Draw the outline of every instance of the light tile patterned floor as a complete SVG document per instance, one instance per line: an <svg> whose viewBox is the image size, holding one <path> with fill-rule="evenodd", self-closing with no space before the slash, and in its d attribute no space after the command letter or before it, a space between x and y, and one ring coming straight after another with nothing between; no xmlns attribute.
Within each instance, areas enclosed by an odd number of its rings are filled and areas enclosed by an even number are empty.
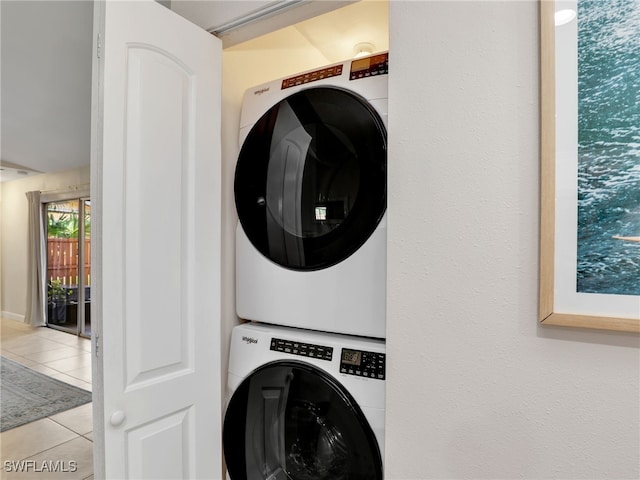
<svg viewBox="0 0 640 480"><path fill-rule="evenodd" d="M0 433L1 478L6 479L93 479L92 403ZM87 390L91 390L91 340L43 327L35 328L13 320L0 319L0 354L37 371Z"/></svg>

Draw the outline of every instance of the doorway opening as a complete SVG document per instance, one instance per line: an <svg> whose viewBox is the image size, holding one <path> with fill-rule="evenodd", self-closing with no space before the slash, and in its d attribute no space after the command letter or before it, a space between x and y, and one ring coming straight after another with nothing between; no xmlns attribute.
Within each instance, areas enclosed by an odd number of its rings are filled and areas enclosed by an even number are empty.
<svg viewBox="0 0 640 480"><path fill-rule="evenodd" d="M91 241L91 203L88 197L45 203L46 227L47 272L46 276L47 288L47 325L52 328L85 337L91 337Z"/></svg>

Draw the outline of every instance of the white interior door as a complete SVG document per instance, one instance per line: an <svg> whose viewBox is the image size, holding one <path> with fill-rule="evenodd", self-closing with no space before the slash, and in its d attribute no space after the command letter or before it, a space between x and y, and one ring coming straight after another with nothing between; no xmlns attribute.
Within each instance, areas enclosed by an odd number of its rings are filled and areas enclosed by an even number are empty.
<svg viewBox="0 0 640 480"><path fill-rule="evenodd" d="M94 338L94 425L96 478L121 479L190 479L221 478L220 305L220 171L221 41L152 0L96 2L97 24L100 33L98 69L99 86L94 96L96 116L94 123L94 153L92 161L92 199L94 210L94 310L99 329Z"/></svg>

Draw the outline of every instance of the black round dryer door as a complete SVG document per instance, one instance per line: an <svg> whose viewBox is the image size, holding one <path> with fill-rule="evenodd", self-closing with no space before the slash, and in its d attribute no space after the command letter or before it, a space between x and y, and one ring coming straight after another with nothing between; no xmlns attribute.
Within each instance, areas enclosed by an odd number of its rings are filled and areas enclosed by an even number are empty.
<svg viewBox="0 0 640 480"><path fill-rule="evenodd" d="M249 240L264 256L284 267L295 270L317 270L339 263L360 248L373 232L382 218L386 208L386 130L380 117L370 104L354 93L343 89L322 87L306 89L293 94L269 109L251 129L241 148L235 174L235 200L240 223Z"/></svg>
<svg viewBox="0 0 640 480"><path fill-rule="evenodd" d="M230 480L382 480L382 459L375 436L362 412L342 386L321 370L304 363L292 361L277 361L261 367L243 381L230 400L225 417L223 433L224 453Z"/></svg>

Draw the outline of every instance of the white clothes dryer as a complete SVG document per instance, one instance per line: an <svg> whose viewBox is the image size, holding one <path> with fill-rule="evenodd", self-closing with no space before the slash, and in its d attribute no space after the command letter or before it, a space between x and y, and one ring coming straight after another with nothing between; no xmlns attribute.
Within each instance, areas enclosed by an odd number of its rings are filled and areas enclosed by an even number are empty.
<svg viewBox="0 0 640 480"><path fill-rule="evenodd" d="M246 92L241 115L240 151L235 174L235 199L239 220L236 233L237 314L245 319L315 330L381 338L385 337L386 284L387 114L388 54L384 53L337 64L254 87Z"/></svg>
<svg viewBox="0 0 640 480"><path fill-rule="evenodd" d="M381 480L383 476L386 358L383 340L322 333L264 324L248 323L234 328L231 342L228 380L229 398L224 418L223 445L229 480L344 480L348 479Z"/></svg>

